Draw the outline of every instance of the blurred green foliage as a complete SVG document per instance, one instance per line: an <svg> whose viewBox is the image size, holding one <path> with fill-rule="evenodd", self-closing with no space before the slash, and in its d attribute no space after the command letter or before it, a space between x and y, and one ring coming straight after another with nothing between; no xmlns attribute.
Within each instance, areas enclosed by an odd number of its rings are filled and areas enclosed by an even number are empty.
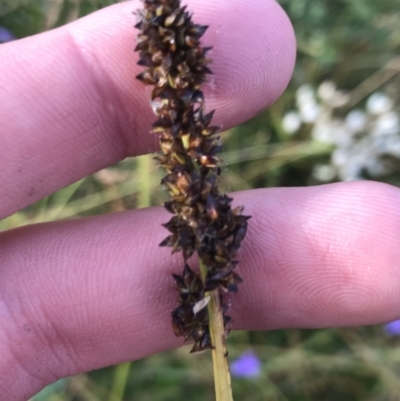
<svg viewBox="0 0 400 401"><path fill-rule="evenodd" d="M268 110L244 124L225 133L225 170L222 182L224 189L228 191L269 186L301 186L315 183L310 174L314 165L329 160L331 147L317 143L310 138L309 130L303 129L295 138L284 132L280 123L284 113L292 108L295 102L295 92L300 85L308 83L315 87L328 78L350 92L365 82L400 53L400 9L398 0L338 0L333 2L317 0L279 0L292 20L298 39L298 60L292 82L282 98ZM262 361L262 375L255 379L236 379L233 384L235 400L319 401L324 400L374 401L399 400L400 339L387 337L380 326L354 329L300 330L281 330L268 333L258 332L233 332L229 340L230 356L234 359L247 349L252 348ZM142 360L59 381L36 396L35 401L60 401L187 400L213 400L213 384L209 355L189 355L186 347ZM148 155L135 159L128 159L109 169L100 172L54 194L0 223L0 230L36 222L115 211L161 203L164 195L159 186L159 173ZM7 28L20 38L56 27L116 2L111 0L0 0L0 25ZM369 93L367 89L364 95L359 97L358 101L361 105Z"/></svg>

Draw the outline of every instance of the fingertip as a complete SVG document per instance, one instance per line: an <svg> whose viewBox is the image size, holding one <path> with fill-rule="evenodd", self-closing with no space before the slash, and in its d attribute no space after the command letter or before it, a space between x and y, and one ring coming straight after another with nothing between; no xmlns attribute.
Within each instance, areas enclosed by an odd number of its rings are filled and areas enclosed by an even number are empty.
<svg viewBox="0 0 400 401"><path fill-rule="evenodd" d="M248 269L238 270L251 292L240 291L236 302L241 305L235 320L242 324L237 327L246 329L275 328L347 326L384 323L399 318L399 275L398 262L400 253L398 245L400 224L399 189L390 185L368 181L359 181L302 188L282 188L268 189L268 197L263 189L245 192L242 202L253 216L241 256Z"/></svg>
<svg viewBox="0 0 400 401"><path fill-rule="evenodd" d="M194 10L196 19L201 23L210 26L203 38L203 45L213 47L209 54L213 61L211 67L214 73L205 86L205 93L209 109L216 109L216 118L218 123L227 129L251 118L275 102L281 95L289 83L293 72L296 56L296 42L293 27L287 15L278 3L273 0L262 1L254 0L223 0L216 2L212 0L196 0L191 2L189 7Z"/></svg>
<svg viewBox="0 0 400 401"><path fill-rule="evenodd" d="M216 110L215 123L226 129L241 123L254 116L277 100L289 83L293 71L296 55L296 43L293 28L288 17L279 4L273 0L262 1L252 0L223 0L216 2L212 0L194 0L187 2L187 10L193 14L193 22L209 26L201 45L213 47L209 54L212 61L211 68L213 72L204 87L207 109ZM137 31L133 30L134 20L132 13L141 6L139 1L133 1L100 10L96 16L90 16L90 24L84 20L79 21L74 28L74 35L78 42L91 53L101 66L100 75L105 74L111 78L121 100L121 104L127 109L125 116L131 121L135 121L137 130L147 133L152 116L149 100L149 91L134 78L143 68L136 65L138 55L133 53ZM141 141L136 141L131 153L140 153L152 151L155 142L141 137Z"/></svg>

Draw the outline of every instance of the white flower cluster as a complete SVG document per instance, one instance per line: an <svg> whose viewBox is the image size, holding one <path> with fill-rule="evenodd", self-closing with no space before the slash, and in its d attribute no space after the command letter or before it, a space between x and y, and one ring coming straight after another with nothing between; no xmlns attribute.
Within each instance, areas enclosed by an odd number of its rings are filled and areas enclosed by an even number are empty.
<svg viewBox="0 0 400 401"><path fill-rule="evenodd" d="M378 178L392 172L392 167L388 162L389 158L400 160L400 115L392 99L385 92L376 92L371 94L367 100L363 109L352 109L344 117L338 117L338 108L344 109L351 99L350 95L337 89L334 83L328 81L323 83L315 90L309 85L304 85L298 88L296 95L297 110L290 111L283 117L282 124L283 129L289 134L296 134L305 123L311 126L311 134L313 139L323 142L333 144L335 148L331 156L331 164L314 166L313 177L322 182L327 182L332 180L336 177L344 181L357 180L365 178L365 173L374 178Z"/></svg>

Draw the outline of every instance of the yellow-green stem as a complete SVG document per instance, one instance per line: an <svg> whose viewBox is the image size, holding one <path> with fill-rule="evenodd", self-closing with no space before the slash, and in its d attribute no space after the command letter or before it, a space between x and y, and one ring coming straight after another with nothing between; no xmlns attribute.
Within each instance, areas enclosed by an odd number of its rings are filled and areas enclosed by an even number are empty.
<svg viewBox="0 0 400 401"><path fill-rule="evenodd" d="M117 366L114 371L114 379L110 394L109 395L109 401L122 401L123 397L126 387L128 381L131 364L130 362L126 362Z"/></svg>
<svg viewBox="0 0 400 401"><path fill-rule="evenodd" d="M138 169L141 178L138 183L138 193L137 208L142 208L149 207L151 202L152 173L153 159L151 155L146 155L138 158Z"/></svg>
<svg viewBox="0 0 400 401"><path fill-rule="evenodd" d="M212 348L212 355L214 378L216 397L216 401L233 401L230 373L228 359L228 354L225 340L223 314L218 289L207 293L206 296L210 296L210 300L207 306L209 318L209 325ZM207 268L200 259L200 271L203 282L206 279Z"/></svg>

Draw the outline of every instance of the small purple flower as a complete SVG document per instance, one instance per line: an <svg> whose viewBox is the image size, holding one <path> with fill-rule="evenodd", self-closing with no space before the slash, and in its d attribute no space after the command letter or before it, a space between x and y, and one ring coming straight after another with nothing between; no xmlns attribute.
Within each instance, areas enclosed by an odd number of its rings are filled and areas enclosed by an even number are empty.
<svg viewBox="0 0 400 401"><path fill-rule="evenodd" d="M4 43L9 42L16 39L14 35L7 29L3 27L0 26L0 43Z"/></svg>
<svg viewBox="0 0 400 401"><path fill-rule="evenodd" d="M393 321L385 325L384 328L387 334L393 336L395 336L400 335L400 320L395 320L397 321Z"/></svg>
<svg viewBox="0 0 400 401"><path fill-rule="evenodd" d="M232 362L231 367L231 372L234 377L254 378L260 375L261 371L261 362L258 358L255 353L251 351L246 351L248 352L243 353L239 358Z"/></svg>

